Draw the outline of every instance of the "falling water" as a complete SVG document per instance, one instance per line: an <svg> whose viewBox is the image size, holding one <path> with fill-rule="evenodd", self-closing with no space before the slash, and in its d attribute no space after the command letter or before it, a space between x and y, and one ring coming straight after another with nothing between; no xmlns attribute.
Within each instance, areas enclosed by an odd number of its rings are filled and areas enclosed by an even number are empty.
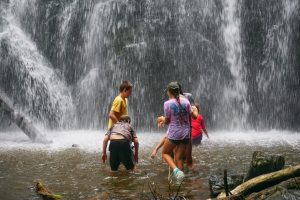
<svg viewBox="0 0 300 200"><path fill-rule="evenodd" d="M74 115L74 111L71 94L69 88L66 86L63 78L53 70L50 62L40 53L35 44L31 41L30 37L26 35L20 27L20 23L12 13L18 11L19 12L22 6L27 7L23 4L27 1L21 2L11 2L5 15L4 19L6 23L0 38L3 49L1 53L6 56L2 62L1 70L2 76L2 83L1 88L5 90L12 99L13 97L20 110L24 110L25 113L37 120L37 122L46 124L50 118L50 126L57 127L68 127L70 124Z"/></svg>
<svg viewBox="0 0 300 200"><path fill-rule="evenodd" d="M294 24L294 19L297 14L299 3L299 1L293 0L288 1L282 1L281 7L279 9L280 18L272 24L270 24L267 33L264 51L265 57L262 63L261 73L257 74L258 90L261 96L262 101L267 104L269 109L273 107L273 111L267 112L268 109L263 108L265 118L268 118L267 123L264 119L263 123L271 124L270 126L274 128L279 128L280 126L284 128L288 127L288 124L295 123L293 119L282 120L281 117L289 115L290 110L297 109L297 101L295 95L295 91L293 88L299 81L299 77L294 75L298 73L294 67L293 58L295 54L292 51L293 42L292 38L294 34L293 29ZM273 123L270 123L269 119L272 119Z"/></svg>
<svg viewBox="0 0 300 200"><path fill-rule="evenodd" d="M224 6L223 10L224 16L223 34L226 47L226 57L233 80L230 84L225 86L224 91L224 98L223 109L225 108L226 112L230 117L225 119L231 119L231 122L227 121L228 126L232 128L245 128L247 121L247 115L249 107L247 101L247 87L245 81L245 72L242 61L242 54L240 34L240 23L241 25L240 16L240 2L237 0L224 0Z"/></svg>

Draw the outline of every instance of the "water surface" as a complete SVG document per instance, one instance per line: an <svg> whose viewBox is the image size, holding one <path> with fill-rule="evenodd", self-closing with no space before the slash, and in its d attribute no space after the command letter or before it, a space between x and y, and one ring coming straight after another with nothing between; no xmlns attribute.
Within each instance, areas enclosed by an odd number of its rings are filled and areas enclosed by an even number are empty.
<svg viewBox="0 0 300 200"><path fill-rule="evenodd" d="M151 151L163 136L163 133L139 133L140 147L140 160L138 165L139 171L135 173L127 173L122 166L120 172L112 174L108 164L101 164L101 150L104 131L76 130L72 131L45 131L46 138L52 140L52 144L41 144L33 143L21 132L0 132L0 198L11 200L16 199L40 199L35 192L35 181L41 178L51 190L63 195L65 199L89 199L96 197L103 199L148 199L152 197L148 185L156 186L159 193L165 196L176 193L176 188L169 188L167 179L168 171L167 165L162 161L160 151L154 161L150 157ZM194 148L193 157L195 162L194 168L185 170L187 178L180 190L180 195L184 196L189 199L205 199L209 197L208 178L210 174L222 173L225 168L231 174L243 174L247 171L253 152L258 150L274 154L280 154L284 156L286 161L286 166L300 164L300 133L273 130L266 132L245 131L241 132L224 132L219 131L211 132L209 140L205 138L201 146ZM72 147L73 143L79 147Z"/></svg>

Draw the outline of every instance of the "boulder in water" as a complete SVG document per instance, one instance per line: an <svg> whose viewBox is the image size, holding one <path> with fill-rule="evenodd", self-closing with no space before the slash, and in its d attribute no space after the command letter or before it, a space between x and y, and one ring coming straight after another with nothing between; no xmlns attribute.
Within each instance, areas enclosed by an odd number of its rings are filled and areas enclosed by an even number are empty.
<svg viewBox="0 0 300 200"><path fill-rule="evenodd" d="M265 174L283 169L283 168L285 164L285 160L283 156L279 155L268 155L263 152L257 151L256 150L253 154L251 164L248 172L246 176L245 181L246 181L253 178L263 174Z"/></svg>

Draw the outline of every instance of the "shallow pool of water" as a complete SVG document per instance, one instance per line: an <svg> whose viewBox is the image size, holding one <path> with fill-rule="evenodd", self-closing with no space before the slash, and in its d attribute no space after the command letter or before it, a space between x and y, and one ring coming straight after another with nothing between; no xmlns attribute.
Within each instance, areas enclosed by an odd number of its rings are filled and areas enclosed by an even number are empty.
<svg viewBox="0 0 300 200"><path fill-rule="evenodd" d="M175 194L177 188L169 188L167 179L168 167L162 161L160 151L156 159L152 160L150 154L152 149L164 135L163 133L142 133L138 134L140 142L140 159L137 173L127 173L122 167L119 173L112 174L108 164L102 164L100 155L104 131L76 130L72 131L45 131L45 136L53 142L49 144L32 143L22 132L0 132L0 193L1 199L13 200L18 199L40 199L35 192L35 181L41 179L53 191L62 195L66 199L90 199L94 197L101 199L148 199L152 198L148 183L156 187L158 192L164 196ZM211 132L209 140L205 138L202 145L193 149L194 168L185 170L187 177L180 189L180 195L184 196L189 199L204 199L209 198L208 178L210 174L222 173L224 169L228 169L228 174L245 174L249 166L253 152L258 150L274 154L280 154L284 156L286 161L286 166L300 164L300 133L273 130L266 132L245 131L239 132L225 132L219 131ZM72 148L73 143L78 147Z"/></svg>

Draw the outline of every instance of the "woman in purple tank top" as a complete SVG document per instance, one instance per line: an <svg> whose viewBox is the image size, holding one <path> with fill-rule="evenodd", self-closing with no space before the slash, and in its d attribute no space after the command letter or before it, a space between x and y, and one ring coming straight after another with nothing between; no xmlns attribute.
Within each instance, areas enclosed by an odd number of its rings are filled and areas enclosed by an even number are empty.
<svg viewBox="0 0 300 200"><path fill-rule="evenodd" d="M172 183L179 184L183 181L184 177L183 168L183 164L185 152L186 148L189 143L190 139L190 119L191 115L194 119L197 115L192 110L190 103L185 97L180 97L179 88L177 82L170 82L167 87L167 95L169 96L169 100L164 103L164 116L158 117L157 121L159 127L164 124L168 124L167 137L164 143L162 154L163 159L166 161L173 171L170 178ZM173 160L172 156L172 152L176 147L175 157Z"/></svg>

